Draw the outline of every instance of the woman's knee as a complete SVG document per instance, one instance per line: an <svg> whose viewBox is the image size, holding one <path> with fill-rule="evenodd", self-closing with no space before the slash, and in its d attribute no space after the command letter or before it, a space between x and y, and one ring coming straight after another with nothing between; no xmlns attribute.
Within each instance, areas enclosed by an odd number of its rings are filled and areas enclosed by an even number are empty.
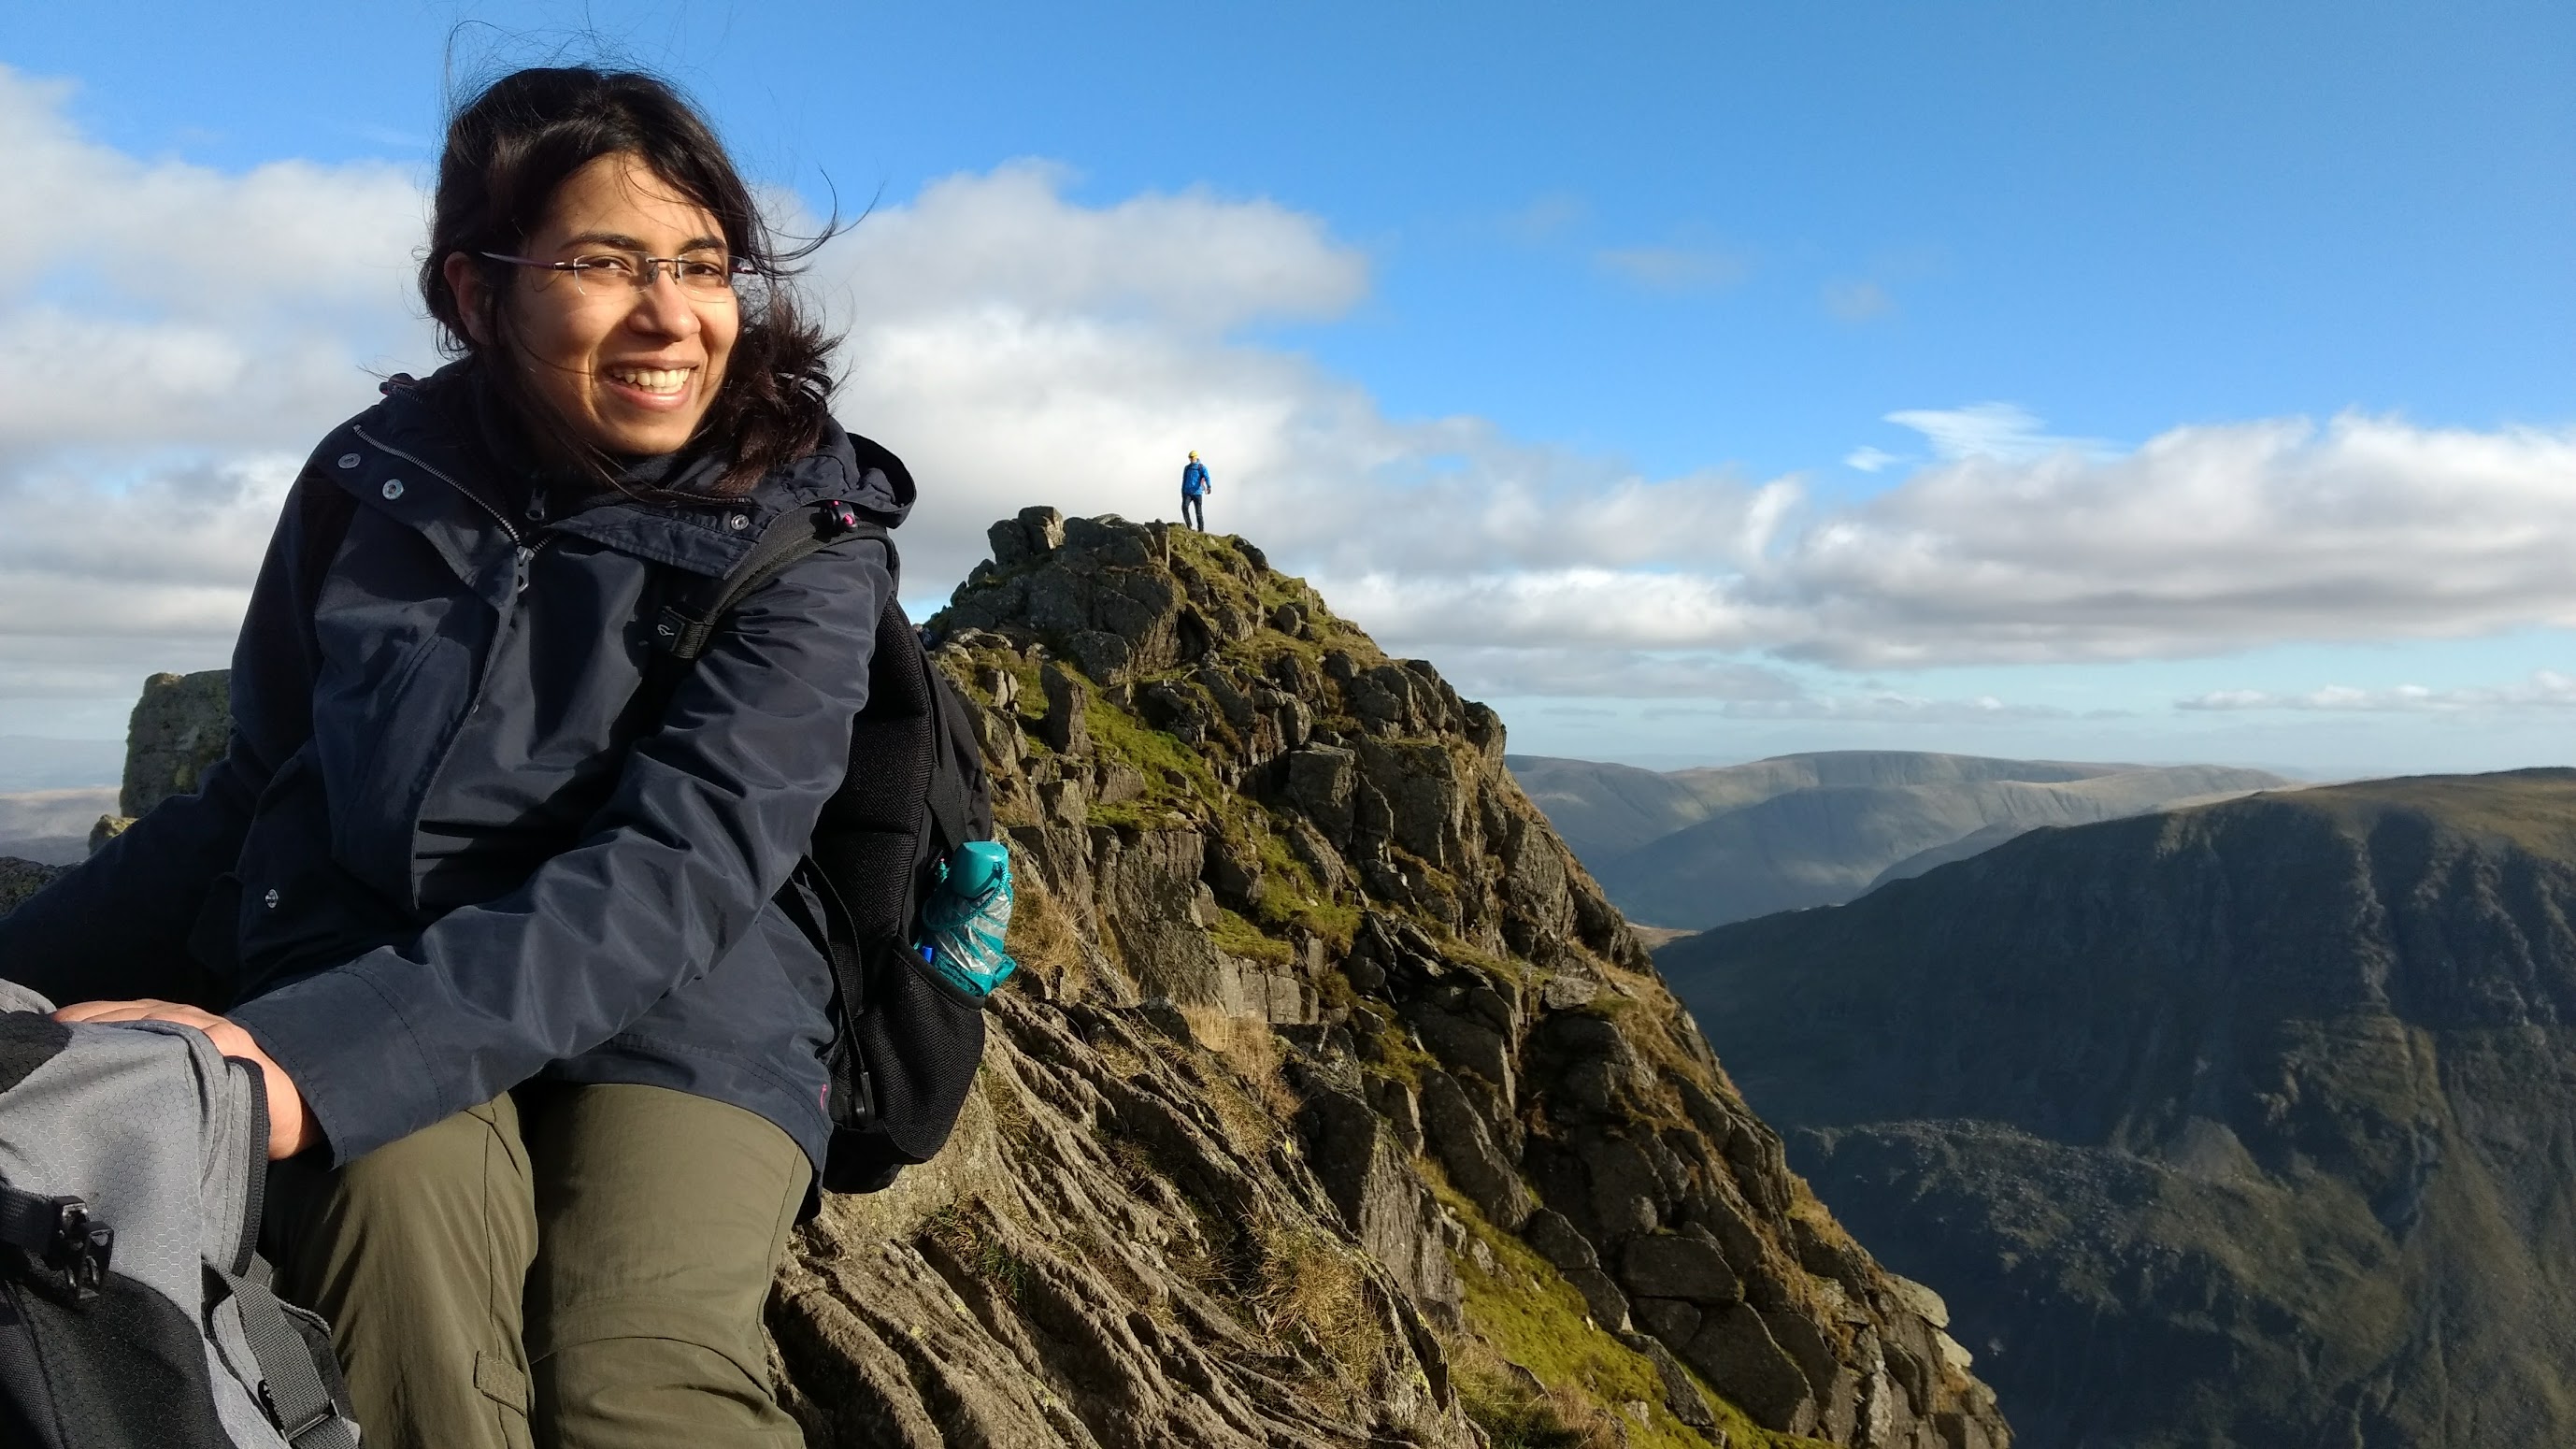
<svg viewBox="0 0 2576 1449"><path fill-rule="evenodd" d="M693 1322L666 1312L657 1316L650 1332L574 1331L530 1364L535 1418L550 1449L730 1449L735 1446L800 1446L803 1441L796 1423L775 1404L756 1331L745 1341L728 1325L706 1320Z"/></svg>

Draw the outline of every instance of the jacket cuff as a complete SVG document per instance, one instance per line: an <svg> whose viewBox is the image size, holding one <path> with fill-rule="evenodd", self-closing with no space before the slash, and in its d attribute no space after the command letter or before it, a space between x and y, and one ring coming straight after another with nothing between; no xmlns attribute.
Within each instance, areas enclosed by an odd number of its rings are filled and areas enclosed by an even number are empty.
<svg viewBox="0 0 2576 1449"><path fill-rule="evenodd" d="M226 1014L278 1063L302 1097L307 1111L325 1138L333 1166L343 1166L374 1149L457 1111L435 1101L437 1077L392 1000L352 964L306 978L238 1005ZM425 1090L434 1099L426 1103L406 1099Z"/></svg>

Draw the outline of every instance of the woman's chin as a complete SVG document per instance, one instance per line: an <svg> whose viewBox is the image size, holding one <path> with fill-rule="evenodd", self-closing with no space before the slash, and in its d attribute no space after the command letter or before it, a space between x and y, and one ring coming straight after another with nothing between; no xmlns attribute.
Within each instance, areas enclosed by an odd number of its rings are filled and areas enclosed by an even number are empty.
<svg viewBox="0 0 2576 1449"><path fill-rule="evenodd" d="M657 413L641 417L621 417L613 415L598 419L591 442L604 451L618 456L650 456L674 452L686 445L702 418L703 408L687 414Z"/></svg>

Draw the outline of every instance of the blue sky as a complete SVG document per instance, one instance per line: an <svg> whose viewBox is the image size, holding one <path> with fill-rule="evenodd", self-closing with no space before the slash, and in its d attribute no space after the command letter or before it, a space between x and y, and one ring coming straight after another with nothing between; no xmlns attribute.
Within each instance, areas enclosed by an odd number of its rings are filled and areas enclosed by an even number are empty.
<svg viewBox="0 0 2576 1449"><path fill-rule="evenodd" d="M956 576L981 520L1022 501L1151 512L1127 484L1184 437L1218 468L1216 514L1318 579L1347 611L1502 706L1519 749L1676 764L1856 745L2101 758L2218 758L2336 772L2568 763L2576 613L2571 454L2576 392L2576 9L2536 4L2360 4L799 6L306 5L20 7L0 52L22 87L67 80L35 109L108 189L181 173L217 189L297 159L390 217L389 178L418 184L432 155L450 47L463 71L599 48L671 73L704 100L754 172L819 206L879 204L838 273L864 325L855 424L957 478L956 517L928 512L913 579ZM112 272L160 256L139 240L104 262L49 251L13 302L62 318L210 327L417 368L420 337L379 300L324 317L289 288L252 323ZM137 447L0 415L1 517L41 478L197 469L265 503L293 427L336 415L321 381L266 410L276 436L217 420ZM0 659L0 734L112 735L132 686L76 661L219 663L222 629L166 611L96 648L63 641ZM1203 235L1200 252L1136 274L1050 275L1067 227L1118 256ZM1047 449L977 454L957 432L1011 429L1045 407ZM47 627L0 590L0 634ZM1619 530L1692 534L1702 546L1636 547ZM990 275L942 270L967 239ZM2306 438L2247 439L2305 418ZM349 233L381 253L389 222ZM1020 330L978 332L1000 306Z"/></svg>

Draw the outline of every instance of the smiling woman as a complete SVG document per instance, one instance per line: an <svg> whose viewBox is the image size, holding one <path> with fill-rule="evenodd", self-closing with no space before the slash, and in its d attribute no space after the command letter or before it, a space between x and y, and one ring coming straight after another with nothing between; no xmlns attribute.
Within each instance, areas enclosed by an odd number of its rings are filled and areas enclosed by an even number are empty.
<svg viewBox="0 0 2576 1449"><path fill-rule="evenodd" d="M878 626L893 593L890 529L914 496L904 465L827 413L829 340L806 323L747 189L708 125L664 83L646 75L549 68L503 77L451 122L421 286L455 361L332 431L295 479L233 656L230 749L192 796L167 802L0 922L0 974L67 1002L66 1021L181 1021L265 1074L272 1162L263 1235L284 1294L328 1317L370 1447L514 1449L536 1444L795 1445L799 1432L768 1394L760 1310L831 1133L829 948L779 899L847 765ZM735 570L776 524L829 540L745 593L687 671L647 683L646 605Z"/></svg>

